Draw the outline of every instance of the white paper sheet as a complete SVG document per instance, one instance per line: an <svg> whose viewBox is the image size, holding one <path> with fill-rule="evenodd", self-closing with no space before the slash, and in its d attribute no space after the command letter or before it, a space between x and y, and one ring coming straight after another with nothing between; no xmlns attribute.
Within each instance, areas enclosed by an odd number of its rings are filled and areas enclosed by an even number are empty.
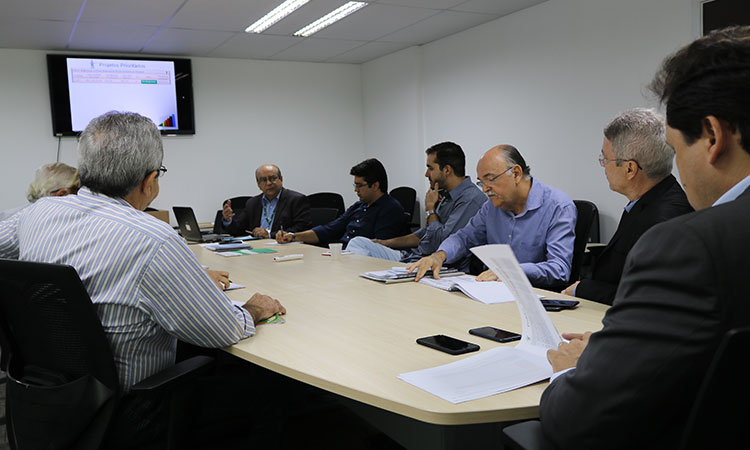
<svg viewBox="0 0 750 450"><path fill-rule="evenodd" d="M448 364L424 370L401 374L399 378L419 388L453 403L459 403L498 394L549 378L552 373L551 366L534 354L512 347L497 347L473 356Z"/></svg>

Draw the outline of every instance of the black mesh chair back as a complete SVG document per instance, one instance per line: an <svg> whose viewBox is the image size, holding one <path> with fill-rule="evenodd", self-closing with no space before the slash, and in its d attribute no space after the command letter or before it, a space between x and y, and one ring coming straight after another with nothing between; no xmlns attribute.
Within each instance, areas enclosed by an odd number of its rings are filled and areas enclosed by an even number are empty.
<svg viewBox="0 0 750 450"><path fill-rule="evenodd" d="M750 417L750 410L747 405L750 400L750 390L746 378L750 365L748 358L750 351L750 326L729 330L721 342L699 390L684 430L681 448L686 450L701 449L745 449L750 446L746 432Z"/></svg>
<svg viewBox="0 0 750 450"><path fill-rule="evenodd" d="M334 208L310 208L310 218L311 226L313 227L326 224L332 221L338 217L339 213L338 209Z"/></svg>
<svg viewBox="0 0 750 450"><path fill-rule="evenodd" d="M413 221L413 217L416 203L416 193L415 189L405 186L397 187L390 191L390 195L400 203L404 210L408 215L408 222L410 225Z"/></svg>
<svg viewBox="0 0 750 450"><path fill-rule="evenodd" d="M0 259L0 289L2 293L0 304L0 331L2 351L7 358L7 393L6 408L8 437L12 449L39 449L98 448L115 411L118 395L118 379L110 347L92 303L75 269L69 266Z"/></svg>
<svg viewBox="0 0 750 450"><path fill-rule="evenodd" d="M238 196L229 199L227 199L231 201L233 211L237 212L238 211L244 209L247 202L251 197L249 196ZM225 232L223 228L222 222L223 218L222 210L221 209L216 212L213 227L213 234L220 234Z"/></svg>
<svg viewBox="0 0 750 450"><path fill-rule="evenodd" d="M333 208L337 210L337 217L343 214L345 210L345 206L343 198L341 194L329 192L318 192L307 196L311 208Z"/></svg>
<svg viewBox="0 0 750 450"><path fill-rule="evenodd" d="M569 282L572 283L578 280L580 273L587 242L598 242L599 232L599 216L598 209L594 203L586 200L573 200L578 212L578 216L575 231L575 235L573 258ZM592 235L593 230L596 236Z"/></svg>

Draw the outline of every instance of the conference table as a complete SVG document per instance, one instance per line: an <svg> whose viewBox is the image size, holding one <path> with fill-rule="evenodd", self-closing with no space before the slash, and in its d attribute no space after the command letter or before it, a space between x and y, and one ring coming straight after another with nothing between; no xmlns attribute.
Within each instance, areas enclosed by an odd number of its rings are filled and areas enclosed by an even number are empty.
<svg viewBox="0 0 750 450"><path fill-rule="evenodd" d="M226 292L232 300L244 301L257 291L280 300L287 310L284 324L258 325L256 335L225 349L229 353L270 370L339 395L355 411L407 448L460 448L497 442L501 427L497 424L538 417L538 405L547 381L508 392L458 404L451 403L398 379L399 374L449 363L477 353L454 356L417 344L416 338L437 334L444 334L480 345L480 352L503 344L469 334L469 329L488 325L521 333L521 320L515 302L485 305L458 292L449 292L414 282L385 284L359 277L362 272L389 269L403 264L352 254L336 259L323 255L324 248L298 243L275 245L272 240L252 241L254 249L272 249L277 252L226 257L196 245L191 246L201 263L215 270L228 270L232 281L248 287ZM559 332L599 331L607 305L582 300L577 309L548 313ZM300 260L274 262L273 257L301 253ZM556 292L554 298L566 297Z"/></svg>

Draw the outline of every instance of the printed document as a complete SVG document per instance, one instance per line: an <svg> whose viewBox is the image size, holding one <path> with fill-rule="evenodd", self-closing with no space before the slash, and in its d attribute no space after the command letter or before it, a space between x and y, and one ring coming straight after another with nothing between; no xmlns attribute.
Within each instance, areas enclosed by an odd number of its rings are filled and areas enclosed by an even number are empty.
<svg viewBox="0 0 750 450"><path fill-rule="evenodd" d="M541 381L550 377L553 371L546 357L547 349L555 349L562 340L520 266L509 246L500 244L477 247L471 249L504 283L515 298L522 321L522 339L516 347L503 346L495 348L450 364L413 372L401 374L399 378L417 387L453 403L460 403L508 391Z"/></svg>

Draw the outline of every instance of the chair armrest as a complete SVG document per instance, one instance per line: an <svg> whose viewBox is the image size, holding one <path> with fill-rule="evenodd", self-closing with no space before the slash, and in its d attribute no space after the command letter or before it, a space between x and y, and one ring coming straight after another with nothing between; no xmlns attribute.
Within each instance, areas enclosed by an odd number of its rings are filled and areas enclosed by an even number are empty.
<svg viewBox="0 0 750 450"><path fill-rule="evenodd" d="M196 356L180 362L166 369L147 378L132 386L131 392L140 394L175 386L176 384L188 381L208 371L213 365L214 359L207 356Z"/></svg>
<svg viewBox="0 0 750 450"><path fill-rule="evenodd" d="M532 420L508 426L503 429L503 442L506 448L513 450L556 450L557 448L543 434L540 421L536 420Z"/></svg>

